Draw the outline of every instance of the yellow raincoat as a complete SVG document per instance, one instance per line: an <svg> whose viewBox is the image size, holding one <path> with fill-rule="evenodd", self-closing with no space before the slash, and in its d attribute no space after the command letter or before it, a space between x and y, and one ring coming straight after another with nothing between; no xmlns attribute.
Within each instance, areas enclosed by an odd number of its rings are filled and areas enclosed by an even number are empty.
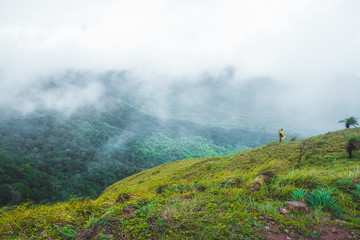
<svg viewBox="0 0 360 240"><path fill-rule="evenodd" d="M279 130L281 131L278 131L280 136L281 136L282 139L285 139L285 135L284 135L283 131Z"/></svg>

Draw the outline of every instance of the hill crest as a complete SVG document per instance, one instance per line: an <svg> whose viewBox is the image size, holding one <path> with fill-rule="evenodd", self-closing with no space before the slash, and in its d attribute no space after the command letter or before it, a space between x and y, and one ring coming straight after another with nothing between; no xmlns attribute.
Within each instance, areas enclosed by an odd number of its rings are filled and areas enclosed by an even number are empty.
<svg viewBox="0 0 360 240"><path fill-rule="evenodd" d="M311 164L313 167L324 168L331 167L331 162L338 158L347 158L346 145L346 136L353 133L360 134L360 128L356 128L331 132L301 140L278 142L273 142L251 149L234 154L228 156L181 160L172 162L143 171L120 181L107 188L103 193L107 194L121 185L131 184L135 185L144 183L143 177L151 181L166 181L167 179L171 182L204 181L215 181L224 178L233 178L237 172L243 170L251 172L252 175L266 173L272 176L278 173L285 173L293 169L297 168L301 169ZM302 156L299 162L301 148L303 148ZM342 167L346 168L346 164Z"/></svg>

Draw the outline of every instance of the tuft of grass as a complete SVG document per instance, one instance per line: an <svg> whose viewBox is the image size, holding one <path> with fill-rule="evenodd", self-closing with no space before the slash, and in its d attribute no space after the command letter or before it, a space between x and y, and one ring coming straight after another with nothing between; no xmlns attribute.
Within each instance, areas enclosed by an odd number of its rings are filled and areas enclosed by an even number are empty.
<svg viewBox="0 0 360 240"><path fill-rule="evenodd" d="M75 230L71 229L71 226L69 225L63 227L58 229L59 232L61 233L62 237L66 238L70 238L70 239L78 237L77 236L77 234Z"/></svg>
<svg viewBox="0 0 360 240"><path fill-rule="evenodd" d="M358 202L360 202L360 184L357 184L356 186L356 190L354 192Z"/></svg>
<svg viewBox="0 0 360 240"><path fill-rule="evenodd" d="M308 190L306 189L298 189L293 192L291 200L294 201L299 201L306 202L306 201L308 197Z"/></svg>
<svg viewBox="0 0 360 240"><path fill-rule="evenodd" d="M310 193L307 199L307 201L311 206L320 208L326 210L335 214L340 214L342 211L341 207L336 203L336 199L332 198L331 194L334 189L332 188L327 189L323 188L317 188L319 189L315 189L312 193Z"/></svg>
<svg viewBox="0 0 360 240"><path fill-rule="evenodd" d="M360 181L360 167L357 167L352 170L348 170L348 174L346 174L345 178L350 181L353 182Z"/></svg>

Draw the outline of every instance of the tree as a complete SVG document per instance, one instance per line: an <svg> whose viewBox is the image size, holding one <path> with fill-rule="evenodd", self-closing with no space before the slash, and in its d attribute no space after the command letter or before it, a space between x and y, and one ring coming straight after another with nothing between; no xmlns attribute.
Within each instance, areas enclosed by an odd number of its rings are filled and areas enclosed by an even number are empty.
<svg viewBox="0 0 360 240"><path fill-rule="evenodd" d="M360 136L356 134L351 134L351 135L347 137L347 141L346 148L349 155L349 158L352 158L352 154L354 150L360 150Z"/></svg>
<svg viewBox="0 0 360 240"><path fill-rule="evenodd" d="M298 163L300 163L301 159L306 152L309 148L310 147L306 146L307 140L304 140L300 146L299 150L300 150L299 158L298 159Z"/></svg>
<svg viewBox="0 0 360 240"><path fill-rule="evenodd" d="M5 205L11 202L12 199L11 188L9 184L4 184L0 185L0 206Z"/></svg>
<svg viewBox="0 0 360 240"><path fill-rule="evenodd" d="M357 119L358 118L356 118L352 116L348 118L346 118L343 120L339 121L339 123L345 123L346 128L349 128L352 124L352 126L356 127L356 125L359 125Z"/></svg>

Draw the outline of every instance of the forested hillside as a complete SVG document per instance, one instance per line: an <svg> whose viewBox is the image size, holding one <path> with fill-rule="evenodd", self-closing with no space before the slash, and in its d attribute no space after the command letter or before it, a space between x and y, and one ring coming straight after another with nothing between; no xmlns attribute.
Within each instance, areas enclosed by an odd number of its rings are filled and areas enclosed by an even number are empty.
<svg viewBox="0 0 360 240"><path fill-rule="evenodd" d="M2 114L0 125L0 187L1 205L8 204L14 204L29 200L40 201L60 201L68 199L71 195L83 197L87 196L94 197L99 195L105 187L123 178L146 169L165 163L180 159L206 157L231 154L263 144L273 140L276 135L263 132L258 132L239 129L226 129L218 127L206 127L189 121L171 120L161 120L153 115L147 114L119 99L112 99L96 106L87 106L79 108L76 112L70 115L65 115L58 111L38 110L27 115L15 114Z"/></svg>

